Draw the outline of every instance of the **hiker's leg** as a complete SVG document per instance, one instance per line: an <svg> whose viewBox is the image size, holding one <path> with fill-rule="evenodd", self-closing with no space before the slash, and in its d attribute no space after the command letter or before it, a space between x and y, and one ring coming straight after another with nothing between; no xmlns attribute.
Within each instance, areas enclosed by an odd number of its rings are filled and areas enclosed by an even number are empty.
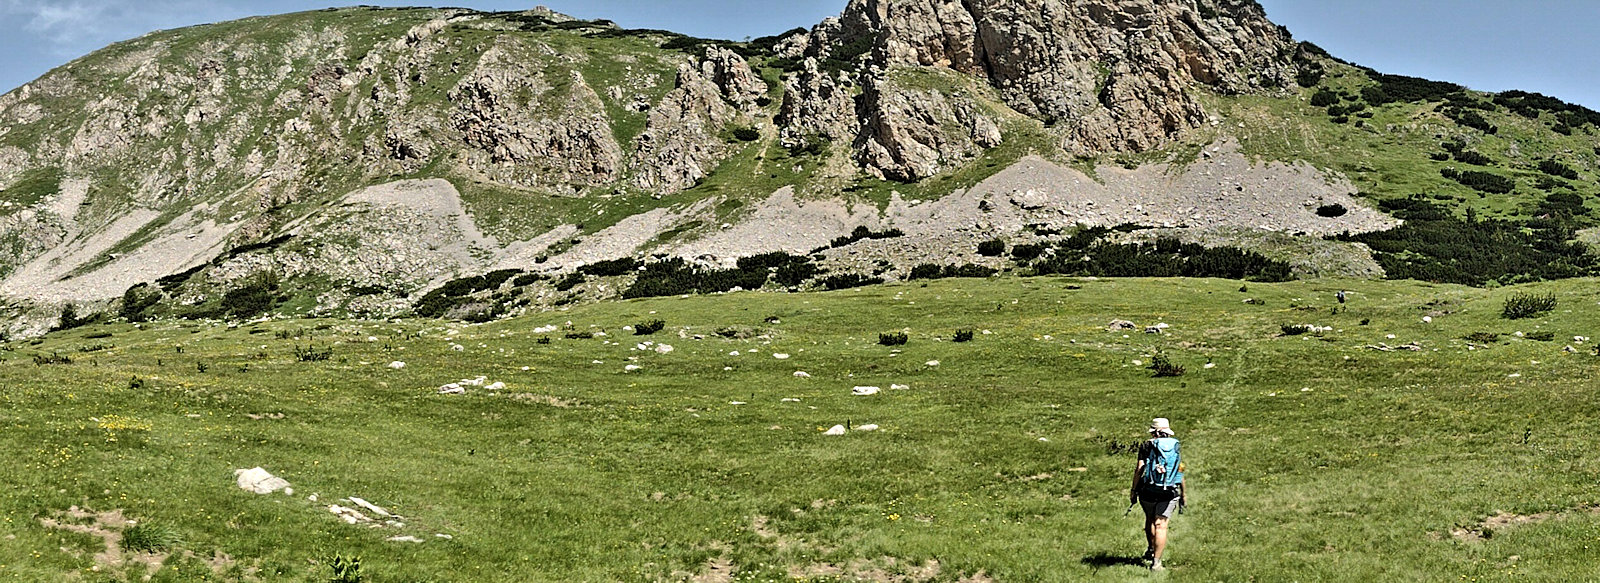
<svg viewBox="0 0 1600 583"><path fill-rule="evenodd" d="M1150 532L1149 536L1154 553L1154 559L1159 561L1163 553L1167 543L1168 526L1169 518L1162 516L1156 516L1151 522L1149 528Z"/></svg>
<svg viewBox="0 0 1600 583"><path fill-rule="evenodd" d="M1147 514L1144 527L1147 543L1145 557L1146 561L1156 556L1157 541L1156 536L1156 521L1161 520L1160 515L1151 514Z"/></svg>

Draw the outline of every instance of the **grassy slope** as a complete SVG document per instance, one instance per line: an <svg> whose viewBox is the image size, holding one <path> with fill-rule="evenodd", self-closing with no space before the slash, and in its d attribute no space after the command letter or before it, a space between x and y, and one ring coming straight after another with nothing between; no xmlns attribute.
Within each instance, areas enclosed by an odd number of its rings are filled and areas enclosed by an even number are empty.
<svg viewBox="0 0 1600 583"><path fill-rule="evenodd" d="M1142 550L1134 519L1121 518L1131 457L1108 454L1098 437L1135 441L1150 416L1171 416L1186 444L1194 507L1176 522L1170 562L1176 580L1277 580L1570 579L1591 574L1588 547L1600 534L1593 458L1595 355L1561 353L1566 340L1600 328L1594 281L1542 284L1562 305L1545 319L1511 322L1498 319L1501 300L1516 289L1483 290L1402 282L1304 282L1270 285L1211 280L1070 280L1042 278L942 281L818 294L738 294L611 303L447 332L444 324L284 321L230 328L179 322L83 329L0 352L0 460L0 531L0 580L51 580L71 570L91 581L93 539L43 529L35 518L76 505L169 526L202 556L220 550L276 580L325 581L334 552L360 554L373 580L655 580L726 553L746 580L780 580L780 566L889 557L940 560L945 579L981 570L1004 582L1143 578L1138 568L1118 563ZM377 530L343 524L324 505L356 495L403 514L407 528ZM1472 543L1455 542L1448 531L1502 511L1567 513ZM294 482L296 497L249 495L234 487L232 470L260 465ZM272 332L317 329L316 341L334 348L331 362L301 364ZM662 317L671 354L637 352L622 325ZM568 321L611 331L611 337L536 344L535 326ZM502 395L438 396L434 386L479 374L511 385ZM1556 343L1517 339L1471 352L1459 338L1469 332L1553 331ZM702 335L729 324L771 329L772 340L678 339L680 327ZM1182 379L1154 379L1140 366L1157 349L1190 369ZM1173 325L1167 336L1109 333L1100 328L1112 318ZM1302 322L1336 327L1325 338L1278 337L1278 325ZM884 431L826 438L817 430L844 421L882 424ZM192 561L158 572L156 581L200 580L208 571ZM908 328L912 339L899 355L875 343L876 332ZM511 392L577 400L571 409L511 400ZM966 345L940 341L962 326L994 332ZM150 427L109 433L96 425L110 414ZM1358 346L1421 341L1425 352L1376 352ZM1347 311L1332 315L1333 291L1346 285L1356 292ZM76 359L73 365L34 366L32 355L58 352ZM851 397L850 386L885 386L879 396ZM429 538L421 545L383 542L396 533ZM768 539L751 526L758 515L770 518ZM410 365L399 372L382 367L396 358Z"/></svg>

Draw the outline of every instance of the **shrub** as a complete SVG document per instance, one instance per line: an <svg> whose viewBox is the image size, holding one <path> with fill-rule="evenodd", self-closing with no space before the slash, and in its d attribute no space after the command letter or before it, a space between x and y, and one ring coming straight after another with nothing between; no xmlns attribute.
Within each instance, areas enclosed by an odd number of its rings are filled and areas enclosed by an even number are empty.
<svg viewBox="0 0 1600 583"><path fill-rule="evenodd" d="M295 344L293 349L293 353L297 361L302 362L318 362L330 360L333 352L330 346L326 346L320 350L313 345L309 344L304 349Z"/></svg>
<svg viewBox="0 0 1600 583"><path fill-rule="evenodd" d="M959 343L972 341L974 337L974 331L969 329L968 329L954 331L953 341Z"/></svg>
<svg viewBox="0 0 1600 583"><path fill-rule="evenodd" d="M1322 89L1315 93L1310 100L1310 104L1314 107L1324 108L1338 104L1340 102L1340 98L1338 94L1327 89Z"/></svg>
<svg viewBox="0 0 1600 583"><path fill-rule="evenodd" d="M1461 126L1476 129L1490 135L1498 134L1498 127L1492 124L1478 112L1454 107L1448 107L1442 111L1445 116Z"/></svg>
<svg viewBox="0 0 1600 583"><path fill-rule="evenodd" d="M1531 318L1552 311L1557 307L1558 301L1554 293L1539 294L1528 292L1518 292L1507 298L1503 304L1502 317L1506 319L1520 319Z"/></svg>
<svg viewBox="0 0 1600 583"><path fill-rule="evenodd" d="M1455 160L1463 163L1481 166L1489 166L1493 164L1493 160L1487 156L1472 150L1464 150L1454 155Z"/></svg>
<svg viewBox="0 0 1600 583"><path fill-rule="evenodd" d="M761 135L758 129L750 127L739 127L732 130L732 134L735 139L745 142L750 142L760 139Z"/></svg>
<svg viewBox="0 0 1600 583"><path fill-rule="evenodd" d="M79 317L77 313L77 309L75 305L71 303L66 303L61 310L58 324L51 331L60 331L74 329L91 323L96 319L94 316L84 317Z"/></svg>
<svg viewBox="0 0 1600 583"><path fill-rule="evenodd" d="M570 339L590 339L594 338L594 333L587 331L575 331L573 332L569 332L565 334L565 338Z"/></svg>
<svg viewBox="0 0 1600 583"><path fill-rule="evenodd" d="M119 315L130 323L146 322L149 318L148 311L158 303L164 297L160 289L145 283L141 283L131 287L125 291L119 311Z"/></svg>
<svg viewBox="0 0 1600 583"><path fill-rule="evenodd" d="M905 345L908 341L908 335L904 332L891 332L889 333L880 333L878 343L884 346L894 346Z"/></svg>
<svg viewBox="0 0 1600 583"><path fill-rule="evenodd" d="M1529 333L1525 336L1530 340L1545 342L1549 342L1554 340L1554 333L1547 331L1538 331L1536 332Z"/></svg>
<svg viewBox="0 0 1600 583"><path fill-rule="evenodd" d="M1420 78L1385 74L1366 69L1367 75L1379 84L1375 87L1370 86L1362 90L1363 98L1369 103L1376 106L1394 102L1441 101L1464 90L1462 86L1451 83L1432 81Z"/></svg>
<svg viewBox="0 0 1600 583"><path fill-rule="evenodd" d="M830 276L818 281L822 288L829 291L853 288L884 283L883 278L866 276L858 274L851 273Z"/></svg>
<svg viewBox="0 0 1600 583"><path fill-rule="evenodd" d="M1035 244L1014 245L1011 251L1012 258L1020 262L1032 261L1042 256L1046 248L1043 245Z"/></svg>
<svg viewBox="0 0 1600 583"><path fill-rule="evenodd" d="M52 354L50 355L33 355L33 361L36 366L57 365L69 365L74 362L70 357L58 354Z"/></svg>
<svg viewBox="0 0 1600 583"><path fill-rule="evenodd" d="M238 319L250 319L274 309L278 303L284 299L278 293L280 286L278 276L271 272L261 272L249 278L244 285L226 292L222 298L220 309L225 315Z"/></svg>
<svg viewBox="0 0 1600 583"><path fill-rule="evenodd" d="M933 264L922 264L913 268L908 276L908 280L955 278L985 278L993 275L998 270L974 264L940 266Z"/></svg>
<svg viewBox="0 0 1600 583"><path fill-rule="evenodd" d="M904 234L901 230L892 228L881 232L875 232L864 226L857 226L849 236L840 237L835 239L831 242L830 247L835 248L842 247L864 239L881 239L902 237Z"/></svg>
<svg viewBox="0 0 1600 583"><path fill-rule="evenodd" d="M1512 179L1490 173L1478 171L1460 171L1450 168L1440 170L1442 176L1479 191L1494 194L1506 194L1512 192L1515 187L1515 183Z"/></svg>
<svg viewBox="0 0 1600 583"><path fill-rule="evenodd" d="M135 553L155 553L169 550L182 543L181 537L172 528L156 523L142 522L123 530L120 546L123 551Z"/></svg>
<svg viewBox="0 0 1600 583"><path fill-rule="evenodd" d="M1155 377L1176 377L1184 375L1186 371L1185 367L1173 363L1169 358L1162 354L1155 354L1152 358L1152 363L1148 368L1155 371Z"/></svg>
<svg viewBox="0 0 1600 583"><path fill-rule="evenodd" d="M941 277L943 271L941 266L929 263L930 264L921 264L914 267L910 272L908 276L908 280L930 279L937 279Z"/></svg>
<svg viewBox="0 0 1600 583"><path fill-rule="evenodd" d="M654 320L636 323L634 327L634 334L642 336L654 334L664 329L665 323L663 320L658 319Z"/></svg>
<svg viewBox="0 0 1600 583"><path fill-rule="evenodd" d="M1342 205L1337 203L1329 205L1321 205L1316 211L1316 215L1327 218L1335 218L1343 216L1348 213L1348 209Z"/></svg>
<svg viewBox="0 0 1600 583"><path fill-rule="evenodd" d="M1521 222L1470 217L1464 221L1433 202L1420 197L1382 201L1379 207L1406 222L1390 231L1334 237L1341 241L1360 242L1370 247L1389 278L1481 286L1490 281L1505 283L1590 276L1600 274L1600 262L1581 244L1573 243L1570 230L1560 219ZM1495 253L1484 253L1483 249L1494 249Z"/></svg>
<svg viewBox="0 0 1600 583"><path fill-rule="evenodd" d="M1006 244L1001 239L994 239L982 242L978 245L977 250L978 254L987 257L997 257L1004 254L1006 250Z"/></svg>
<svg viewBox="0 0 1600 583"><path fill-rule="evenodd" d="M595 262L578 268L578 273L597 276L620 276L634 273L639 266L639 262L632 257L612 260Z"/></svg>
<svg viewBox="0 0 1600 583"><path fill-rule="evenodd" d="M1480 331L1468 334L1462 338L1467 341L1482 344L1492 344L1497 342L1502 334Z"/></svg>
<svg viewBox="0 0 1600 583"><path fill-rule="evenodd" d="M1579 175L1575 170L1556 160L1544 160L1539 163L1538 168L1541 172L1549 175L1568 179L1569 180L1579 180Z"/></svg>
<svg viewBox="0 0 1600 583"><path fill-rule="evenodd" d="M1305 334L1310 332L1310 327L1306 325L1300 325L1281 325L1280 328L1283 336L1296 336Z"/></svg>
<svg viewBox="0 0 1600 583"><path fill-rule="evenodd" d="M543 274L533 273L528 273L517 277L512 281L512 285L516 287L524 287L543 280L546 278Z"/></svg>
<svg viewBox="0 0 1600 583"><path fill-rule="evenodd" d="M585 282L587 277L582 273L578 272L574 272L568 274L554 283L555 289L560 292L566 292Z"/></svg>
<svg viewBox="0 0 1600 583"><path fill-rule="evenodd" d="M542 336L535 342L538 344L551 344L553 340L547 336Z"/></svg>

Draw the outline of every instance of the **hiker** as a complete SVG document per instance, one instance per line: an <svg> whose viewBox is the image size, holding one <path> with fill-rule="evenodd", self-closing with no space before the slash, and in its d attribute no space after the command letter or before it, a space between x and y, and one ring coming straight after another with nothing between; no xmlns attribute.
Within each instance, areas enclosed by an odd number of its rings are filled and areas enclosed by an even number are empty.
<svg viewBox="0 0 1600 583"><path fill-rule="evenodd" d="M1337 292L1336 297L1339 304L1346 304L1347 298L1346 291L1342 290Z"/></svg>
<svg viewBox="0 0 1600 583"><path fill-rule="evenodd" d="M1168 418L1155 418L1149 429L1152 438L1140 446L1137 466L1130 491L1130 505L1137 502L1144 510L1147 547L1144 559L1150 562L1150 570L1159 571L1164 570L1161 558L1167 544L1168 524L1174 512L1186 508L1186 491L1183 478L1184 467L1179 453L1179 441L1175 439Z"/></svg>

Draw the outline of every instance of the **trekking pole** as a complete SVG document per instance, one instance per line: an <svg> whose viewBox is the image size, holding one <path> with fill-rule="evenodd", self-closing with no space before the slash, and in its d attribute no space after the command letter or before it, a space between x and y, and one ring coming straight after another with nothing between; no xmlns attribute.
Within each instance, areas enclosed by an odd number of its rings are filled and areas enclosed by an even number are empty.
<svg viewBox="0 0 1600 583"><path fill-rule="evenodd" d="M1132 502L1125 511L1124 518L1130 515L1132 510L1137 504L1137 502Z"/></svg>

